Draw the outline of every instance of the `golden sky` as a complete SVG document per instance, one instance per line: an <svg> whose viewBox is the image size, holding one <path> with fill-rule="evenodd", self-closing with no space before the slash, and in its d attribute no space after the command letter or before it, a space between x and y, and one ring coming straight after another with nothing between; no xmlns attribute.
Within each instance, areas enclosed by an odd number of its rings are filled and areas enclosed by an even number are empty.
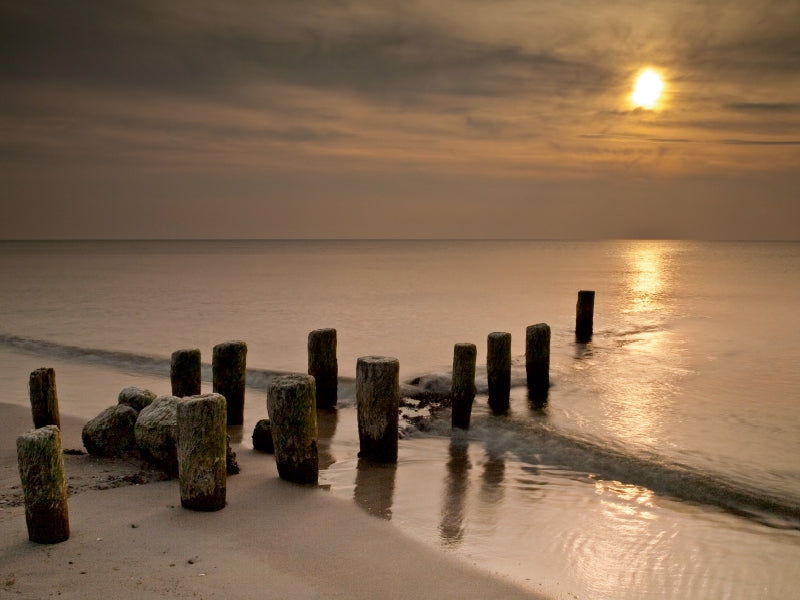
<svg viewBox="0 0 800 600"><path fill-rule="evenodd" d="M236 1L0 2L0 175L4 184L0 238L53 237L579 237L800 238L800 1L598 0L384 2ZM651 111L630 103L635 78L646 67L660 74L665 90Z"/></svg>

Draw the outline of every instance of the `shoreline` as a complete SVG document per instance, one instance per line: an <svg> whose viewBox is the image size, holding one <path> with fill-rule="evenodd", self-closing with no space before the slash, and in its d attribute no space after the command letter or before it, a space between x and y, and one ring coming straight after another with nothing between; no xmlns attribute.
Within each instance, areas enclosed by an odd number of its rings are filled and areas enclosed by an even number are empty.
<svg viewBox="0 0 800 600"><path fill-rule="evenodd" d="M0 504L0 590L21 598L38 598L50 595L71 598L110 596L122 598L352 598L543 598L500 578L494 577L407 536L394 525L371 516L351 502L338 499L323 489L293 485L278 478L274 458L234 443L241 472L227 479L227 506L215 513L198 513L181 508L177 480L155 481L140 486L135 478L125 479L128 470L140 466L138 461L103 460L87 456L65 455L65 469L72 488L69 500L71 539L57 545L40 545L28 541L23 505ZM0 496L7 499L19 485L15 446L16 436L33 427L28 408L0 403ZM64 449L80 448L81 419L61 415ZM110 477L124 486L101 490Z"/></svg>

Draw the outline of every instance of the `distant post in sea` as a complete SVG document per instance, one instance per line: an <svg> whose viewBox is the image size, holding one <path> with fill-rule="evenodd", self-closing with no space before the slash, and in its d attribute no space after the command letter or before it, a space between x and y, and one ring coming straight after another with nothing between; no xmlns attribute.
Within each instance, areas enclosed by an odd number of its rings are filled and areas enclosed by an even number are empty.
<svg viewBox="0 0 800 600"><path fill-rule="evenodd" d="M314 378L306 374L292 374L274 377L268 388L267 405L278 472L282 479L296 483L316 485L318 481L319 464L317 439L318 435Z"/></svg>
<svg viewBox="0 0 800 600"><path fill-rule="evenodd" d="M493 332L488 335L487 342L487 369L489 404L492 411L496 414L503 414L509 409L511 369L511 334L504 332Z"/></svg>
<svg viewBox="0 0 800 600"><path fill-rule="evenodd" d="M576 340L580 343L587 343L591 340L593 333L593 316L595 292L582 290L578 292L578 298L576 308L576 321L575 334Z"/></svg>
<svg viewBox="0 0 800 600"><path fill-rule="evenodd" d="M53 544L67 540L70 536L68 513L67 488L59 428L54 423L31 431L17 438L16 443L19 469L24 497L26 522L30 541L45 544Z"/></svg>
<svg viewBox="0 0 800 600"><path fill-rule="evenodd" d="M173 352L171 359L171 368L170 373L171 379L172 395L179 398L201 394L201 354L199 349L184 349Z"/></svg>
<svg viewBox="0 0 800 600"><path fill-rule="evenodd" d="M333 408L337 405L338 383L337 340L337 329L329 328L312 330L308 336L308 374L314 377L316 384L316 408Z"/></svg>
<svg viewBox="0 0 800 600"><path fill-rule="evenodd" d="M535 398L546 397L549 387L549 374L551 330L548 324L540 323L526 327L526 365L527 385L531 396Z"/></svg>
<svg viewBox="0 0 800 600"><path fill-rule="evenodd" d="M390 463L397 462L398 447L399 399L399 362L397 358L374 356L366 356L357 359L356 385L357 416L360 446L359 457L375 462Z"/></svg>
<svg viewBox="0 0 800 600"><path fill-rule="evenodd" d="M186 398L177 404L177 452L181 503L184 508L199 511L216 511L224 508L226 501L226 457L227 437L226 418L227 414L225 398L219 394L213 393L205 395L196 395Z"/></svg>
<svg viewBox="0 0 800 600"><path fill-rule="evenodd" d="M29 379L29 394L34 425L37 429L51 424L60 427L60 419L57 395L56 391L55 372L53 368L40 368L31 372Z"/></svg>
<svg viewBox="0 0 800 600"><path fill-rule="evenodd" d="M225 397L227 409L227 425L239 425L243 423L246 381L246 366L247 344L242 341L229 341L214 346L212 356L212 370L213 392L218 393Z"/></svg>
<svg viewBox="0 0 800 600"><path fill-rule="evenodd" d="M475 383L476 358L477 354L476 345L469 343L457 343L454 347L453 369L451 389L452 401L452 428L469 429L472 407L476 391Z"/></svg>

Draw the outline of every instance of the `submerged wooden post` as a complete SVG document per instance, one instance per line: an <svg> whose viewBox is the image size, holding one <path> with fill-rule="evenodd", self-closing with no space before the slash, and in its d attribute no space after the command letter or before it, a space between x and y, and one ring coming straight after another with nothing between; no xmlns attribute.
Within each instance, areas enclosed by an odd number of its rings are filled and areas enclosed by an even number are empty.
<svg viewBox="0 0 800 600"><path fill-rule="evenodd" d="M269 384L267 398L267 407L271 425L274 449L279 476L288 481L301 484L317 484L318 480L319 463L317 443L318 434L316 413L315 382L312 376L304 374L292 374L275 377Z"/></svg>
<svg viewBox="0 0 800 600"><path fill-rule="evenodd" d="M47 544L59 543L68 539L70 534L69 527L67 493L67 485L64 469L60 432L56 425L51 424L22 435L16 439L18 462L24 497L26 522L30 541Z"/></svg>
<svg viewBox="0 0 800 600"><path fill-rule="evenodd" d="M199 349L183 349L173 352L171 358L171 368L170 372L172 391L172 395L180 398L190 396L201 395L201 354Z"/></svg>
<svg viewBox="0 0 800 600"><path fill-rule="evenodd" d="M188 509L200 511L216 511L225 507L226 499L226 400L219 394L213 393L185 398L177 404L177 451L181 505Z"/></svg>
<svg viewBox="0 0 800 600"><path fill-rule="evenodd" d="M582 290L578 292L578 298L576 306L576 321L575 334L576 340L580 343L586 343L591 340L593 333L593 316L595 292Z"/></svg>
<svg viewBox="0 0 800 600"><path fill-rule="evenodd" d="M213 392L218 393L225 397L227 409L227 425L239 425L243 423L246 380L246 366L247 344L242 341L229 341L214 346L212 354L212 370Z"/></svg>
<svg viewBox="0 0 800 600"><path fill-rule="evenodd" d="M526 365L527 385L531 394L535 396L546 396L549 386L550 343L551 333L549 325L542 323L526 327Z"/></svg>
<svg viewBox="0 0 800 600"><path fill-rule="evenodd" d="M493 332L488 335L487 342L487 369L489 404L493 412L498 414L506 412L509 407L511 371L511 334L504 332Z"/></svg>
<svg viewBox="0 0 800 600"><path fill-rule="evenodd" d="M56 391L55 372L53 368L40 368L31 372L29 379L29 394L34 425L37 429L51 424L60 427L60 419L57 395Z"/></svg>
<svg viewBox="0 0 800 600"><path fill-rule="evenodd" d="M333 408L337 405L338 383L337 342L336 329L330 328L312 330L308 336L308 374L314 377L316 384L316 398L317 408Z"/></svg>
<svg viewBox="0 0 800 600"><path fill-rule="evenodd" d="M469 429L472 406L476 392L475 383L475 375L477 350L475 345L470 343L457 343L454 348L453 370L451 390L452 398L452 416L451 423L453 428Z"/></svg>
<svg viewBox="0 0 800 600"><path fill-rule="evenodd" d="M360 446L359 457L376 462L392 463L397 462L398 448L399 398L399 362L397 358L374 356L367 356L357 359L356 380L356 391L357 413Z"/></svg>

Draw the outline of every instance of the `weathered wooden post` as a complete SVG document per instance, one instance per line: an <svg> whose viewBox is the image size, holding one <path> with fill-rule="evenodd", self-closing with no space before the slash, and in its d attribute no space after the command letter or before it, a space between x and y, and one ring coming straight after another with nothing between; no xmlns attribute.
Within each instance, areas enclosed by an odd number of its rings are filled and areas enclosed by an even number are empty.
<svg viewBox="0 0 800 600"><path fill-rule="evenodd" d="M201 395L201 354L199 349L183 349L173 352L171 359L171 368L170 373L171 377L172 395L180 398L190 396Z"/></svg>
<svg viewBox="0 0 800 600"><path fill-rule="evenodd" d="M337 342L336 329L330 328L312 330L308 336L308 374L314 377L316 384L316 398L317 408L333 408L337 405L338 383Z"/></svg>
<svg viewBox="0 0 800 600"><path fill-rule="evenodd" d="M397 358L374 356L366 356L357 359L356 380L357 415L360 445L359 457L376 462L390 463L397 462L398 448L399 396L399 362Z"/></svg>
<svg viewBox="0 0 800 600"><path fill-rule="evenodd" d="M534 397L546 396L549 386L550 341L551 337L551 330L548 324L540 323L526 327L526 366L527 384L530 394Z"/></svg>
<svg viewBox="0 0 800 600"><path fill-rule="evenodd" d="M476 392L475 383L475 375L477 350L475 345L470 343L457 343L454 347L453 370L451 389L452 401L452 414L451 423L453 428L469 429L472 406Z"/></svg>
<svg viewBox="0 0 800 600"><path fill-rule="evenodd" d="M212 354L212 372L213 392L218 393L225 397L227 409L227 425L241 425L244 420L244 410L246 379L246 366L247 344L242 341L229 341L214 346Z"/></svg>
<svg viewBox="0 0 800 600"><path fill-rule="evenodd" d="M55 372L53 368L40 368L31 372L29 379L29 394L34 425L37 429L51 424L60 427L60 419L57 395L56 391Z"/></svg>
<svg viewBox="0 0 800 600"><path fill-rule="evenodd" d="M216 511L225 507L226 499L226 400L219 393L185 397L177 406L177 450L180 494L182 506L188 509L200 511Z"/></svg>
<svg viewBox="0 0 800 600"><path fill-rule="evenodd" d="M494 413L501 414L508 410L510 397L511 363L511 334L504 332L493 332L488 335L487 342L487 369L489 404Z"/></svg>
<svg viewBox="0 0 800 600"><path fill-rule="evenodd" d="M58 543L67 540L70 535L68 513L67 488L59 428L54 423L31 431L17 438L16 442L19 470L22 484L29 541L46 544Z"/></svg>
<svg viewBox="0 0 800 600"><path fill-rule="evenodd" d="M580 343L586 343L591 340L593 333L593 316L595 292L582 290L578 292L578 298L576 308L576 323L575 334L576 340Z"/></svg>
<svg viewBox="0 0 800 600"><path fill-rule="evenodd" d="M281 478L295 483L316 485L318 481L319 461L317 443L318 434L316 412L315 381L312 376L304 374L292 374L275 377L268 386L267 405L272 431L272 436L278 472Z"/></svg>

